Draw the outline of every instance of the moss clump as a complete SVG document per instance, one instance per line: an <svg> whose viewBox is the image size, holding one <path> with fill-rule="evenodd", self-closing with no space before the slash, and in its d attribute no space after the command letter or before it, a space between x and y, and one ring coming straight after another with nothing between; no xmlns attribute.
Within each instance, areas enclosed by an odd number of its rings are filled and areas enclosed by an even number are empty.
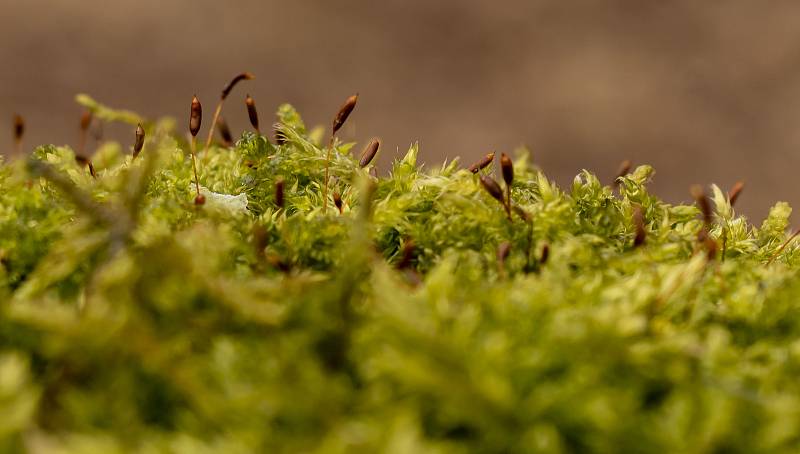
<svg viewBox="0 0 800 454"><path fill-rule="evenodd" d="M188 149L167 121L146 124L148 143L136 161L117 144L105 143L93 157L98 179L89 176L68 147L40 146L29 160L0 165L0 451L129 452L796 452L800 445L800 256L793 245L783 248L791 208L779 202L759 229L735 214L723 193L713 186L714 221L705 227L695 206L666 204L646 191L652 168L644 166L619 179L619 194L586 171L577 176L569 193L557 188L521 154L514 164L513 219L480 185L478 176L452 162L426 172L416 162L416 147L394 163L388 177L373 178L350 153L351 145L337 142L330 168L332 190L341 194L343 211L321 212L326 155L319 130L308 131L290 105L279 108L281 146L246 132L233 148L214 147L197 165L207 205L195 208ZM95 105L104 118L139 122L138 115ZM634 248L634 210L641 210L646 242ZM284 180L284 208L275 205L275 182ZM710 241L720 247L713 259L705 251Z"/></svg>

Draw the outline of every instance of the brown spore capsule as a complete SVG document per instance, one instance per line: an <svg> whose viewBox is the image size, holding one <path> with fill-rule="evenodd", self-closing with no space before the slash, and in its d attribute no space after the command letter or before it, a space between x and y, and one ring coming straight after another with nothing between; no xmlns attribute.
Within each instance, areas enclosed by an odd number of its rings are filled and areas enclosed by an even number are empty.
<svg viewBox="0 0 800 454"><path fill-rule="evenodd" d="M332 127L332 134L335 135L339 131L346 121L354 109L357 103L358 97L358 93L349 97L342 106L337 113L334 119Z"/></svg>
<svg viewBox="0 0 800 454"><path fill-rule="evenodd" d="M251 80L255 78L253 74L249 72L245 72L240 74L239 74L232 79L229 83L225 85L222 91L221 98L223 100L225 100L235 86L237 84L241 81L246 80Z"/></svg>
<svg viewBox="0 0 800 454"><path fill-rule="evenodd" d="M251 124L256 131L260 136L259 120L257 111L254 99L248 94L246 97L245 101L247 109L249 120Z"/></svg>
<svg viewBox="0 0 800 454"><path fill-rule="evenodd" d="M550 248L548 244L544 244L542 248L542 249L539 261L540 265L542 265L546 264L549 258L550 252Z"/></svg>
<svg viewBox="0 0 800 454"><path fill-rule="evenodd" d="M229 127L223 117L219 117L217 124L217 128L220 134L222 141L225 146L229 146L233 145L233 137Z"/></svg>
<svg viewBox="0 0 800 454"><path fill-rule="evenodd" d="M729 192L728 196L730 205L734 206L746 184L742 181L737 181L733 186Z"/></svg>
<svg viewBox="0 0 800 454"><path fill-rule="evenodd" d="M643 208L639 205L635 205L633 212L633 221L635 232L633 247L638 247L644 244L646 240L646 233L644 221L644 215Z"/></svg>
<svg viewBox="0 0 800 454"><path fill-rule="evenodd" d="M361 155L359 164L361 168L363 168L370 164L379 150L380 143L378 139L372 139L363 150Z"/></svg>
<svg viewBox="0 0 800 454"><path fill-rule="evenodd" d="M404 243L402 248L401 257L400 261L397 263L396 268L401 270L406 269L411 267L412 262L415 249L415 245L412 239L407 239Z"/></svg>
<svg viewBox="0 0 800 454"><path fill-rule="evenodd" d="M92 121L92 115L91 111L85 111L82 115L80 121L80 141L77 153L81 155L85 154L86 143L88 131Z"/></svg>
<svg viewBox="0 0 800 454"><path fill-rule="evenodd" d="M135 134L135 141L133 149L133 157L135 158L139 155L143 148L145 139L145 131L141 124L138 124Z"/></svg>
<svg viewBox="0 0 800 454"><path fill-rule="evenodd" d="M285 183L284 179L279 177L275 183L275 204L279 209L283 209L285 204L284 197Z"/></svg>
<svg viewBox="0 0 800 454"><path fill-rule="evenodd" d="M17 114L13 117L13 129L15 152L19 155L22 151L22 140L24 135L25 127L25 123L23 117Z"/></svg>
<svg viewBox="0 0 800 454"><path fill-rule="evenodd" d="M90 127L93 116L91 111L86 111L81 115L80 126L81 131L88 131L89 127Z"/></svg>
<svg viewBox="0 0 800 454"><path fill-rule="evenodd" d="M503 179L505 183L506 191L506 208L508 215L510 221L511 218L510 210L511 202L511 186L513 182L514 175L513 164L512 160L503 152L500 159L501 172Z"/></svg>
<svg viewBox="0 0 800 454"><path fill-rule="evenodd" d="M82 166L86 166L88 169L91 176L95 178L97 177L94 167L90 159L85 156L81 154L75 154L75 161Z"/></svg>
<svg viewBox="0 0 800 454"><path fill-rule="evenodd" d="M471 173L476 173L490 165L494 159L495 156L495 152L490 152L478 161L472 164L468 169Z"/></svg>
<svg viewBox="0 0 800 454"><path fill-rule="evenodd" d="M22 140L24 134L25 128L25 123L23 118L20 114L15 114L14 117L13 124L14 140L18 142Z"/></svg>
<svg viewBox="0 0 800 454"><path fill-rule="evenodd" d="M192 137L196 137L199 132L201 126L202 118L202 106L199 100L195 94L192 99L190 108L190 112L189 129Z"/></svg>
<svg viewBox="0 0 800 454"><path fill-rule="evenodd" d="M483 175L479 177L481 184L486 191L494 198L500 203L505 205L503 197L503 192L501 188L497 182L493 178Z"/></svg>
<svg viewBox="0 0 800 454"><path fill-rule="evenodd" d="M195 205L203 205L205 202L205 197L201 195L197 170L196 157L196 152L197 134L199 131L202 118L202 107L196 95L192 99L190 109L189 129L192 136L190 142L190 147L192 167L195 182L196 192Z"/></svg>
<svg viewBox="0 0 800 454"><path fill-rule="evenodd" d="M341 215L343 212L343 202L341 196L341 195L338 191L334 191L332 194L334 204Z"/></svg>
<svg viewBox="0 0 800 454"><path fill-rule="evenodd" d="M510 187L513 181L514 176L513 163L511 159L504 153L502 153L500 160L501 171L503 179L506 185Z"/></svg>

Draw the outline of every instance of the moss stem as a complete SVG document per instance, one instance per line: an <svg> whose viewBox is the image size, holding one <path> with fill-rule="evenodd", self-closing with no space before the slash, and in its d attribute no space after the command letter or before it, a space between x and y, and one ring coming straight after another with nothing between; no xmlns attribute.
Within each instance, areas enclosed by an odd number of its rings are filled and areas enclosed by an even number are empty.
<svg viewBox="0 0 800 454"><path fill-rule="evenodd" d="M199 182L197 171L196 158L196 146L197 140L194 135L191 140L190 146L192 161L193 170L195 182L196 189L196 193L198 196L200 195Z"/></svg>

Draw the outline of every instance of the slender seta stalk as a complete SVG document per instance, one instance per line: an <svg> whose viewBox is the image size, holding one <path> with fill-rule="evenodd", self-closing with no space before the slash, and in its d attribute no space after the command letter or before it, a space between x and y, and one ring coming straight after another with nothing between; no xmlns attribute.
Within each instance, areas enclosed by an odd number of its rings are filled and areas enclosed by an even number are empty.
<svg viewBox="0 0 800 454"><path fill-rule="evenodd" d="M766 265L768 266L773 263L775 259L779 256L788 245L790 243L800 234L800 229L799 229L793 233L778 249L778 250L774 252L769 260Z"/></svg>
<svg viewBox="0 0 800 454"><path fill-rule="evenodd" d="M343 125L356 106L358 98L357 92L355 95L349 97L338 111L333 121L331 134L326 157L324 181L323 200L323 205L322 212L326 214L327 210L329 176L329 170L332 151L335 143L336 134Z"/></svg>
<svg viewBox="0 0 800 454"><path fill-rule="evenodd" d="M244 72L234 77L222 90L220 99L216 107L209 130L204 150L204 157L206 156L211 144L218 119L221 113L223 105L225 100L233 89L240 81L247 80L251 80L255 78L253 74L248 72Z"/></svg>
<svg viewBox="0 0 800 454"><path fill-rule="evenodd" d="M737 181L731 189L728 194L730 206L733 207L738 199L741 193L744 188L745 184L743 181Z"/></svg>
<svg viewBox="0 0 800 454"><path fill-rule="evenodd" d="M80 134L78 150L75 155L75 159L79 164L87 166L91 176L96 179L97 177L93 164L86 154L86 147L88 131L92 121L93 116L91 111L87 111L82 114L80 122Z"/></svg>
<svg viewBox="0 0 800 454"><path fill-rule="evenodd" d="M199 181L197 171L196 159L197 137L200 127L202 119L202 106L195 94L192 100L190 110L190 114L189 127L191 135L190 147L196 190L195 205L203 205L205 202L205 198L200 192ZM211 130L213 134L213 126Z"/></svg>

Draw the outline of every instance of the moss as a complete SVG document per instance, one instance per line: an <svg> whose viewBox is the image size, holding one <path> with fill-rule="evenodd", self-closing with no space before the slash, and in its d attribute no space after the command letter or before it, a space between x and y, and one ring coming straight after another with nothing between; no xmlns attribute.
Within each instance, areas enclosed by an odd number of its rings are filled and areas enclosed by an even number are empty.
<svg viewBox="0 0 800 454"><path fill-rule="evenodd" d="M216 146L198 160L198 172L208 203L195 208L188 149L169 121L145 122L148 142L136 161L118 144L103 144L95 156L99 178L92 179L67 147L40 146L28 160L0 164L0 436L0 450L61 448L66 452L161 451L214 452L572 452L795 452L800 446L800 279L800 256L792 243L785 248L790 207L779 202L758 229L736 213L720 190L711 187L714 215L707 234L720 249L711 260L697 236L706 230L695 206L667 204L646 191L654 170L645 165L620 178L618 189L603 185L589 172L580 172L568 192L557 187L521 153L515 161L512 199L517 209L509 222L504 207L484 191L476 176L454 161L426 171L416 161L416 146L395 161L388 176L374 177L350 153L353 144L337 143L331 164L332 188L342 194L343 212L322 209L325 156L320 129L308 130L294 108L284 104L278 112L281 146L248 132L231 148ZM142 117L80 98L104 120L137 123ZM642 207L646 242L634 247L634 207ZM285 206L275 205L275 181L285 180ZM502 243L511 244L508 256L499 264L497 250Z"/></svg>

